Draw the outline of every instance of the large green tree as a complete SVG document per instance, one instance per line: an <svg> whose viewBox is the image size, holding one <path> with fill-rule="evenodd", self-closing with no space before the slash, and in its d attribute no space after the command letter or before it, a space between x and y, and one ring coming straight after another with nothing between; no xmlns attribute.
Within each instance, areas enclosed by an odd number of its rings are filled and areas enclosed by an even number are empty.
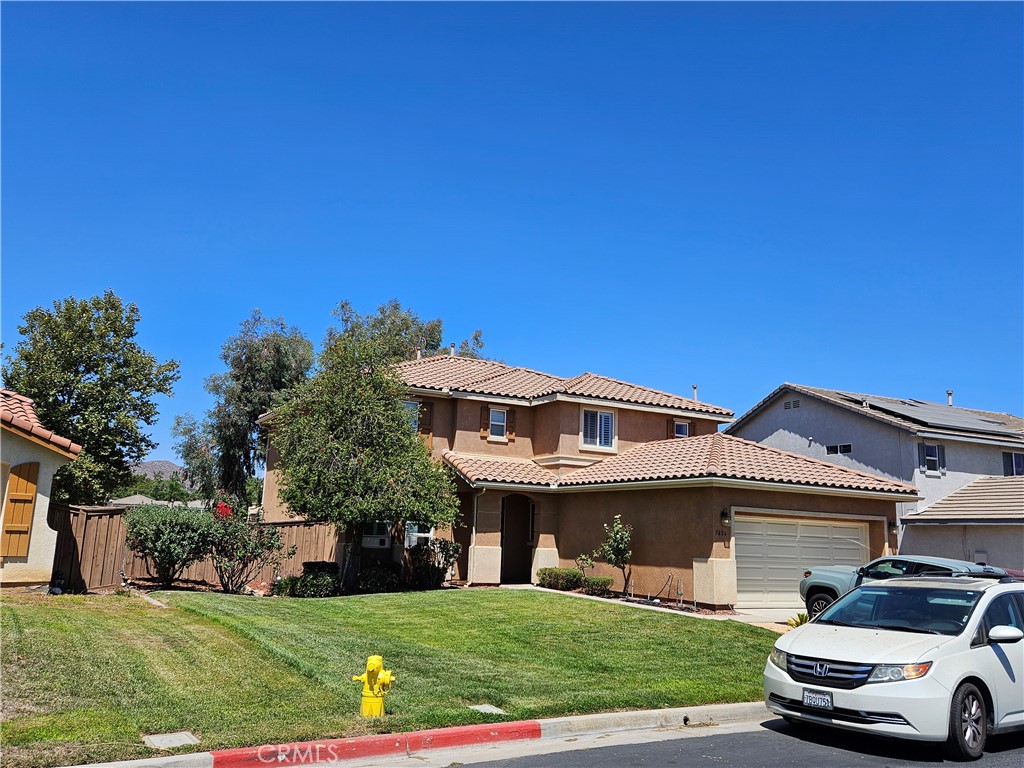
<svg viewBox="0 0 1024 768"><path fill-rule="evenodd" d="M68 298L55 301L52 308L37 307L25 314L18 328L22 338L2 366L4 386L32 398L41 421L49 429L84 446L77 460L57 471L51 496L58 500L84 504L101 503L109 499L111 491L131 481L131 467L145 457L156 445L143 428L154 424L158 415L155 396L172 394L172 385L179 377L177 361L160 362L138 344L136 326L142 317L135 303L125 303L109 289L102 295L84 299Z"/></svg>
<svg viewBox="0 0 1024 768"><path fill-rule="evenodd" d="M424 320L411 310L405 308L394 298L378 306L375 314L359 315L348 301L344 301L332 312L341 324L340 328L329 330L326 344L330 346L339 335L372 340L378 345L380 354L386 358L396 361L416 359L418 353L424 356L432 356L443 353L447 354L448 350L443 348L443 321L439 318ZM478 329L467 339L462 340L457 346L457 354L462 357L479 358L484 345L482 331Z"/></svg>
<svg viewBox="0 0 1024 768"><path fill-rule="evenodd" d="M381 520L396 522L416 521L443 528L453 526L459 509L452 474L434 460L411 426L409 410L403 405L405 386L394 370L393 348L385 338L343 330L332 334L319 359L319 370L310 380L295 389L291 398L275 410L271 425L275 447L279 450L282 485L281 498L294 510L313 520L337 523L351 529L363 523Z"/></svg>
<svg viewBox="0 0 1024 768"><path fill-rule="evenodd" d="M201 424L188 414L176 419L174 431L179 440L176 446L185 465L188 478L212 499L215 490L250 504L259 501L251 495L257 485L252 482L257 472L265 463L266 441L256 419L272 408L276 400L293 387L306 379L313 364L313 345L299 330L288 326L280 317L268 318L257 309L241 325L238 333L223 344L220 356L226 367L226 371L206 378L205 389L215 397L215 404Z"/></svg>

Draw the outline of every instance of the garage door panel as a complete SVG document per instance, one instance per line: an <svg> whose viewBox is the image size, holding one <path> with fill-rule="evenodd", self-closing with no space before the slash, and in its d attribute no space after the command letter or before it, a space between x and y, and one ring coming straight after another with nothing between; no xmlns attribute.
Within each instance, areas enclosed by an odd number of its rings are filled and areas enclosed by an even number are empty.
<svg viewBox="0 0 1024 768"><path fill-rule="evenodd" d="M867 524L847 521L805 520L797 518L752 518L736 517L733 529L737 579L737 607L746 608L769 607L795 607L800 605L798 586L805 568L812 565L861 565L866 561L868 548Z"/></svg>

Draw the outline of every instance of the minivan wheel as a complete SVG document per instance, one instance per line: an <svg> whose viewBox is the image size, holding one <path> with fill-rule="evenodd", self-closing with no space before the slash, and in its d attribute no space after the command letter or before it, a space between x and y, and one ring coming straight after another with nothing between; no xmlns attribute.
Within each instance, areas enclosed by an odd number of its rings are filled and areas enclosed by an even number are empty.
<svg viewBox="0 0 1024 768"><path fill-rule="evenodd" d="M987 738L987 717L985 701L977 687L969 683L963 683L955 692L951 700L949 720L949 735L943 749L951 759L965 761L976 760L982 756Z"/></svg>
<svg viewBox="0 0 1024 768"><path fill-rule="evenodd" d="M824 592L818 592L811 595L806 602L806 606L808 611L808 615L812 618L816 616L824 610L835 601L835 598L829 594Z"/></svg>

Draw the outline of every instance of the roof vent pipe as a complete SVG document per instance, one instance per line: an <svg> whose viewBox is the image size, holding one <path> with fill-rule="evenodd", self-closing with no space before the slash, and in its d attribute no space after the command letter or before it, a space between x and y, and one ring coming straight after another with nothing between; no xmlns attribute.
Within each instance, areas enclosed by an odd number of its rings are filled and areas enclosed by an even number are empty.
<svg viewBox="0 0 1024 768"><path fill-rule="evenodd" d="M416 359L418 360L422 359L422 348L417 346L416 351Z"/></svg>
<svg viewBox="0 0 1024 768"><path fill-rule="evenodd" d="M698 401L698 385L694 384L690 386L692 386L693 394L693 399L695 402Z"/></svg>
<svg viewBox="0 0 1024 768"><path fill-rule="evenodd" d="M450 345L450 354L451 358L456 356L455 347L456 346L454 342L453 341Z"/></svg>
<svg viewBox="0 0 1024 768"><path fill-rule="evenodd" d="M947 405L952 406L953 404L953 390L949 388L946 392L947 396Z"/></svg>

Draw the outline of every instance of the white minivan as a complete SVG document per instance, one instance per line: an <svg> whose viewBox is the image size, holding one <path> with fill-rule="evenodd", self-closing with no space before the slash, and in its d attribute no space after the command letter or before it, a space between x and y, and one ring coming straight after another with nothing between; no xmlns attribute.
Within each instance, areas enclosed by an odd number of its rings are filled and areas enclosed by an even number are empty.
<svg viewBox="0 0 1024 768"><path fill-rule="evenodd" d="M778 638L763 671L766 707L790 722L804 722L914 740L943 742L948 756L967 761L982 756L987 735L1024 728L1024 582L1010 577L984 579L966 576L902 578L863 585L846 594L809 622Z"/></svg>

